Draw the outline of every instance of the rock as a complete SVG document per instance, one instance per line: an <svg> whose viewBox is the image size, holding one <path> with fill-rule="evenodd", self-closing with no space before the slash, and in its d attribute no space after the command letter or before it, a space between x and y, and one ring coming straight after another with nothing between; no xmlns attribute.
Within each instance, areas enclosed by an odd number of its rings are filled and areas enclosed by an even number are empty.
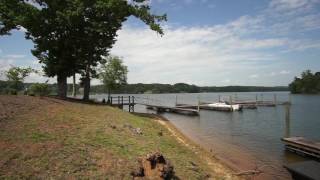
<svg viewBox="0 0 320 180"><path fill-rule="evenodd" d="M193 166L197 166L197 164L191 161L188 162Z"/></svg>
<svg viewBox="0 0 320 180"><path fill-rule="evenodd" d="M142 130L139 128L135 128L134 131L136 134L141 135L142 135Z"/></svg>
<svg viewBox="0 0 320 180"><path fill-rule="evenodd" d="M163 136L163 132L161 131L159 132L158 133L159 136Z"/></svg>
<svg viewBox="0 0 320 180"><path fill-rule="evenodd" d="M135 171L131 173L131 174L135 180L138 177L144 177L148 179L168 180L171 179L179 179L175 176L174 167L165 158L161 153L158 152L147 155L145 158L140 159L139 164L140 162L140 167Z"/></svg>
<svg viewBox="0 0 320 180"><path fill-rule="evenodd" d="M130 173L132 177L133 175L134 179L136 177L144 177L145 175L144 174L144 170L142 166L139 167L135 170Z"/></svg>
<svg viewBox="0 0 320 180"><path fill-rule="evenodd" d="M114 129L118 128L114 125L111 125L109 126L113 129Z"/></svg>

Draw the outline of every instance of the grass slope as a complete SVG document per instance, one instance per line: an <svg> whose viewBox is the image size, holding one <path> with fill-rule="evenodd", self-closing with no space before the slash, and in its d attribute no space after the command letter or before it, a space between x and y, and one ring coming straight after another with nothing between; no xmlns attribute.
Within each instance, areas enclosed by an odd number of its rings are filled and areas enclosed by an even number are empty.
<svg viewBox="0 0 320 180"><path fill-rule="evenodd" d="M103 179L132 179L129 173L137 167L137 159L151 152L160 151L174 166L177 176L182 179L204 179L208 173L219 179L224 179L225 174L214 175L206 163L201 160L192 150L176 140L166 128L150 118L139 117L111 107L67 102L49 98L43 98L20 96L0 96L0 178L37 178L46 179L50 178ZM140 128L143 134L138 134L133 131L134 128ZM161 130L163 135L158 135Z"/></svg>

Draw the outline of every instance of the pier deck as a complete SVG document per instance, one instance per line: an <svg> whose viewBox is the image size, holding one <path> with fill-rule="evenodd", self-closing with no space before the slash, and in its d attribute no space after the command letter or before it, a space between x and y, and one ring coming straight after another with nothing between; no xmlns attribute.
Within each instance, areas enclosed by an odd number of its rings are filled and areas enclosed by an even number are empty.
<svg viewBox="0 0 320 180"><path fill-rule="evenodd" d="M317 142L306 139L303 137L290 137L288 138L284 138L280 139L285 143L287 149L291 151L295 152L302 155L311 156L315 158L320 159L320 142Z"/></svg>
<svg viewBox="0 0 320 180"><path fill-rule="evenodd" d="M192 115L194 116L199 115L199 111L192 109L176 107L162 106L158 105L154 105L144 104L148 110L149 109L156 110L158 112L168 112L182 114L188 115Z"/></svg>

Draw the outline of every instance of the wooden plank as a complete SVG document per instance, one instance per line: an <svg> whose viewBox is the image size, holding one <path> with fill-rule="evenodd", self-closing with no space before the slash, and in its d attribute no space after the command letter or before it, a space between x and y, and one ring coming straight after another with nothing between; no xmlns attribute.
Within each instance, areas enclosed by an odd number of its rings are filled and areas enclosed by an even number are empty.
<svg viewBox="0 0 320 180"><path fill-rule="evenodd" d="M291 174L294 180L319 180L320 178L320 163L315 161L303 161L305 162L293 163L295 164L284 165L284 166Z"/></svg>

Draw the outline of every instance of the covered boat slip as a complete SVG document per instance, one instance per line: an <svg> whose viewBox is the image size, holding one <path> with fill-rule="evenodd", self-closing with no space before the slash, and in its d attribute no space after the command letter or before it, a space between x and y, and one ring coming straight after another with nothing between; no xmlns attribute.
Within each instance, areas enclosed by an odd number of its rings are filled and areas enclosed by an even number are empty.
<svg viewBox="0 0 320 180"><path fill-rule="evenodd" d="M315 158L320 159L320 142L309 140L303 137L291 137L287 138L282 138L282 140L285 144L287 149L291 151L295 152L302 155L314 157Z"/></svg>

